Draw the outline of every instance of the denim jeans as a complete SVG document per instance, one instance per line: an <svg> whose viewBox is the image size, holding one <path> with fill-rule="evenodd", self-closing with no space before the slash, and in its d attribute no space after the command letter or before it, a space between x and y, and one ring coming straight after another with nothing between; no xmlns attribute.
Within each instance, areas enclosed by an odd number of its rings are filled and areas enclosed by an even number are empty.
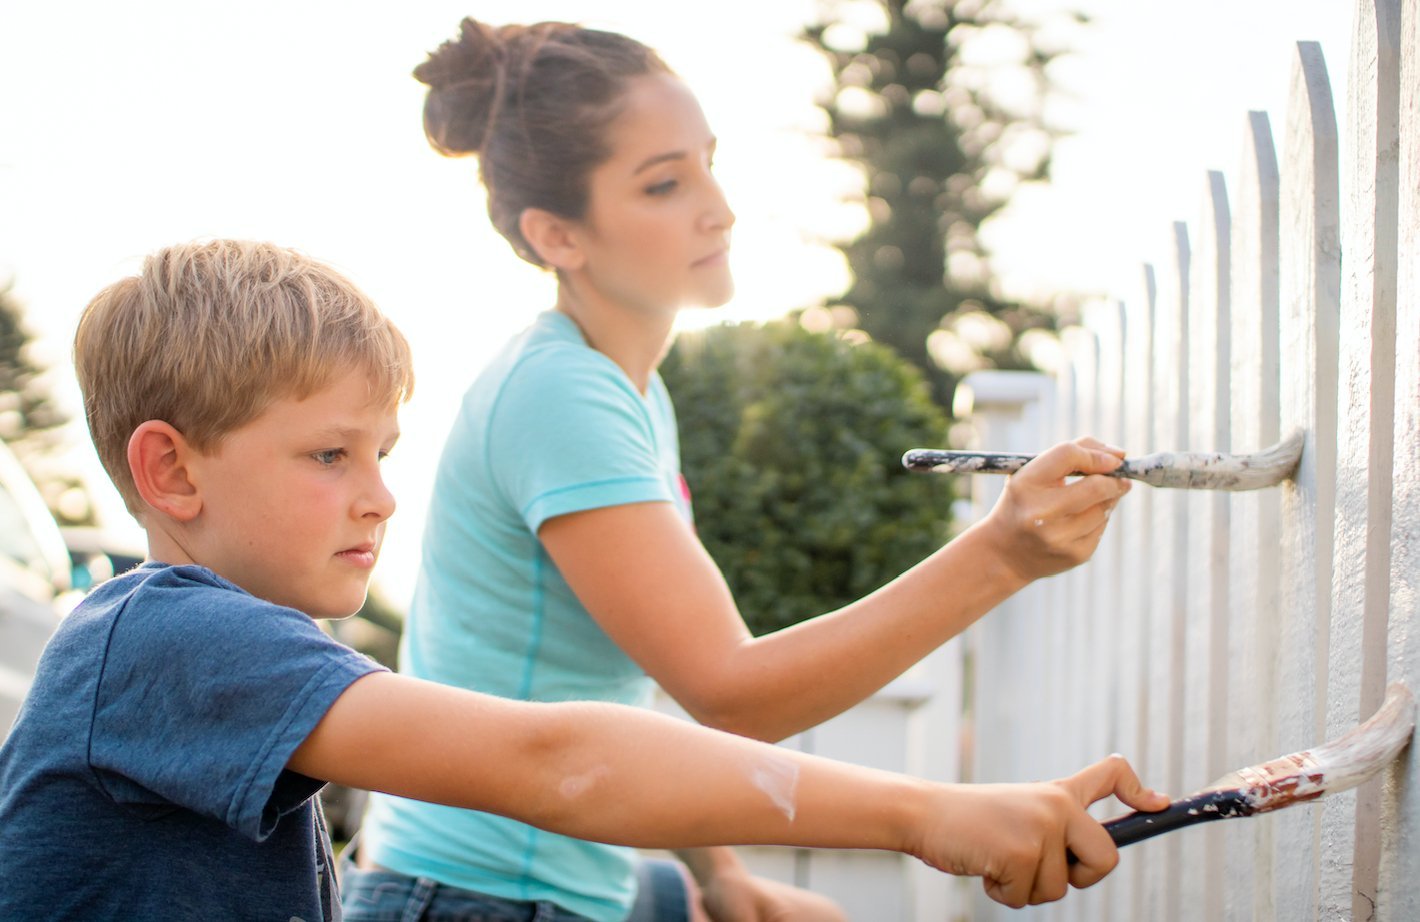
<svg viewBox="0 0 1420 922"><path fill-rule="evenodd" d="M388 871L358 869L350 858L356 845L352 842L341 862L341 901L345 922L589 922L586 918L550 902L511 900ZM687 892L678 866L674 862L647 860L638 871L638 897L626 922L687 922Z"/></svg>

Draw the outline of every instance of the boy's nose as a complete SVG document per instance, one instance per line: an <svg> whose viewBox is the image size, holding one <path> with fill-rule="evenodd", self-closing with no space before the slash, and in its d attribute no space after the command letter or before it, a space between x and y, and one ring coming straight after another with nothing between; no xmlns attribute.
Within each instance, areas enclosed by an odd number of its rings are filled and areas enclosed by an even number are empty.
<svg viewBox="0 0 1420 922"><path fill-rule="evenodd" d="M382 477L377 475L373 477L369 487L360 498L357 509L358 514L362 517L369 516L375 517L379 521L384 521L391 517L396 507L395 497L385 484Z"/></svg>

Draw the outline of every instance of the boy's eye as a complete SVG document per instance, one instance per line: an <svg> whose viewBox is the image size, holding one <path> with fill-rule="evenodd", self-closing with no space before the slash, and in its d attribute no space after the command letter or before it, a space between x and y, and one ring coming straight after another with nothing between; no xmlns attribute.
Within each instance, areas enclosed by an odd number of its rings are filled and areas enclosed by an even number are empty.
<svg viewBox="0 0 1420 922"><path fill-rule="evenodd" d="M341 459L345 454L344 449L328 449L313 453L312 456L318 463L325 465L332 465Z"/></svg>

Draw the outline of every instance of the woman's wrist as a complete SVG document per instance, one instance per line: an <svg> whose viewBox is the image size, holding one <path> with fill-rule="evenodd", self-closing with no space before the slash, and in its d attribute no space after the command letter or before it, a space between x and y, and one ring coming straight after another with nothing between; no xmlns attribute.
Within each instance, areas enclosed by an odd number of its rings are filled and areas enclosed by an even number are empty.
<svg viewBox="0 0 1420 922"><path fill-rule="evenodd" d="M995 587L1001 598L1006 598L1033 582L1035 578L1022 564L1017 548L1018 541L1009 528L994 515L988 515L965 530L953 543L958 544L975 558L970 569L980 581L980 585Z"/></svg>

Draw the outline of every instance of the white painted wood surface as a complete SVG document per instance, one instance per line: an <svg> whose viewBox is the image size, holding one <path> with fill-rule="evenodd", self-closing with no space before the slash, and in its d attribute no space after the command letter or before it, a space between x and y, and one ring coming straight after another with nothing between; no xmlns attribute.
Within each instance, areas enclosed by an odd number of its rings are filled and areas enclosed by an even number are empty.
<svg viewBox="0 0 1420 922"><path fill-rule="evenodd" d="M1391 573L1387 644L1388 679L1408 682L1412 689L1420 688L1420 540L1420 347L1420 199L1420 79L1420 0L1403 0L1402 11L1399 172L1396 304L1396 393L1392 485ZM1385 922L1420 919L1420 778L1420 755L1412 744L1385 778L1380 816L1381 852L1376 918Z"/></svg>
<svg viewBox="0 0 1420 922"><path fill-rule="evenodd" d="M1280 601L1277 688L1273 697L1281 751L1290 752L1316 744L1324 730L1324 679L1329 622L1336 441L1336 355L1339 288L1339 212L1335 115L1325 66L1318 44L1304 41L1296 47L1280 177L1280 221L1285 231L1280 240L1281 411L1283 432L1300 426L1308 435L1296 476L1282 487L1282 588ZM1276 917L1305 920L1315 916L1319 822L1317 811L1280 812L1273 821L1277 840L1273 861Z"/></svg>
<svg viewBox="0 0 1420 922"><path fill-rule="evenodd" d="M1342 134L1319 45L1297 43L1280 157L1265 113L1245 113L1237 188L1226 191L1217 172L1202 172L1205 200L1194 224L1171 224L1157 271L1148 265L1138 291L1123 293L1122 316L1097 308L1086 312L1084 331L1069 334L1071 362L1056 378L1054 418L1022 443L992 442L1000 450L1039 451L1052 441L1088 432L1123 443L1132 455L1167 449L1255 451L1273 444L1295 426L1307 433L1304 454L1292 478L1274 489L1227 495L1137 488L1117 512L1108 538L1088 566L1052 581L1055 606L1036 642L1070 656L1073 667L1015 674L1036 700L1071 768L1116 749L1126 752L1147 782L1182 795L1224 773L1338 736L1375 710L1386 682L1402 678L1420 690L1420 0L1358 0ZM1420 919L1420 765L1408 750L1380 782L1308 807L1176 833L1126 849L1121 867L1092 894L1076 895L1044 918L1183 920ZM982 764L976 780L1015 779L1021 766ZM977 678L983 702L1001 696L1005 673ZM994 615L972 630L984 645L1003 629ZM1081 365L1078 344L1096 343L1094 366ZM991 421L976 417L977 432L992 432ZM1021 688L1009 693L1019 714Z"/></svg>
<svg viewBox="0 0 1420 922"><path fill-rule="evenodd" d="M1183 494L1189 524L1185 557L1189 583L1185 618L1182 685L1184 690L1181 743L1183 748L1180 790L1197 790L1224 773L1223 749L1227 715L1224 703L1228 618L1228 499L1225 493L1199 491ZM1181 444L1228 452L1230 445L1228 376L1230 372L1229 268L1230 212L1222 173L1208 171L1191 265L1187 359L1189 366L1188 434ZM1210 826L1191 836L1180 837L1181 907L1200 907L1206 918L1222 917L1222 890L1214 882L1223 879L1222 830Z"/></svg>
<svg viewBox="0 0 1420 922"><path fill-rule="evenodd" d="M1386 681L1403 680L1420 692L1420 0L1355 0L1356 27L1348 75L1342 133L1319 45L1297 44L1286 123L1277 135L1263 112L1218 114L1239 121L1241 160L1234 189L1200 166L1204 201L1192 223L1161 221L1159 258L1142 262L1136 290L1088 305L1081 326L1062 335L1067 361L1057 374L981 371L962 383L958 416L971 422L974 448L1037 452L1060 440L1090 433L1138 455L1163 449L1260 451L1299 425L1308 437L1297 472L1279 487L1230 495L1134 486L1089 565L1027 587L878 698L787 745L948 781L1007 782L1059 777L1116 750L1129 757L1147 783L1182 796L1222 774L1333 738L1375 709ZM1420 761L1408 749L1376 784L1322 803L1173 833L1125 849L1118 869L1097 887L1057 904L1015 912L986 900L977 882L945 878L894 855L761 849L746 852L758 871L838 896L855 922L1005 922L1183 922L1371 919L1410 922L1420 919ZM977 517L994 505L1005 480L981 475L962 486Z"/></svg>
<svg viewBox="0 0 1420 922"><path fill-rule="evenodd" d="M1280 435L1278 352L1278 170L1270 126L1265 113L1251 112L1246 118L1241 169L1232 212L1231 309L1231 441L1241 450L1276 443ZM1228 540L1231 558L1228 687L1233 702L1269 701L1275 678L1276 612L1278 593L1278 556L1271 550L1279 546L1279 491L1267 489L1233 496ZM1272 824L1259 822L1242 829L1223 830L1225 866L1229 869L1222 882L1224 909L1227 919L1272 919L1271 856ZM1272 757L1277 751L1272 709L1253 706L1248 733L1239 732L1230 720L1225 759L1229 767L1249 765Z"/></svg>
<svg viewBox="0 0 1420 922"><path fill-rule="evenodd" d="M1396 228L1398 181L1399 0L1362 0L1357 5L1343 156L1344 265L1340 305L1338 435L1334 560L1327 676L1326 734L1333 737L1375 711L1384 697L1386 622L1390 560L1390 504L1394 412ZM1380 841L1378 824L1380 780L1324 803L1322 810L1319 918L1338 921L1371 918L1376 899Z"/></svg>
<svg viewBox="0 0 1420 922"><path fill-rule="evenodd" d="M1150 664L1149 747L1147 755L1150 784L1167 791L1183 791L1182 764L1183 655L1189 581L1186 556L1188 543L1187 495L1170 490L1154 496L1154 534L1149 560L1153 569L1148 658ZM1188 432L1187 411L1190 380L1187 366L1189 250L1187 227L1180 222L1171 226L1168 260L1160 274L1155 310L1154 369L1155 422L1150 451L1186 447ZM1170 922L1179 918L1180 863L1182 844L1177 836L1167 836L1140 844L1140 858L1146 867L1144 918Z"/></svg>

